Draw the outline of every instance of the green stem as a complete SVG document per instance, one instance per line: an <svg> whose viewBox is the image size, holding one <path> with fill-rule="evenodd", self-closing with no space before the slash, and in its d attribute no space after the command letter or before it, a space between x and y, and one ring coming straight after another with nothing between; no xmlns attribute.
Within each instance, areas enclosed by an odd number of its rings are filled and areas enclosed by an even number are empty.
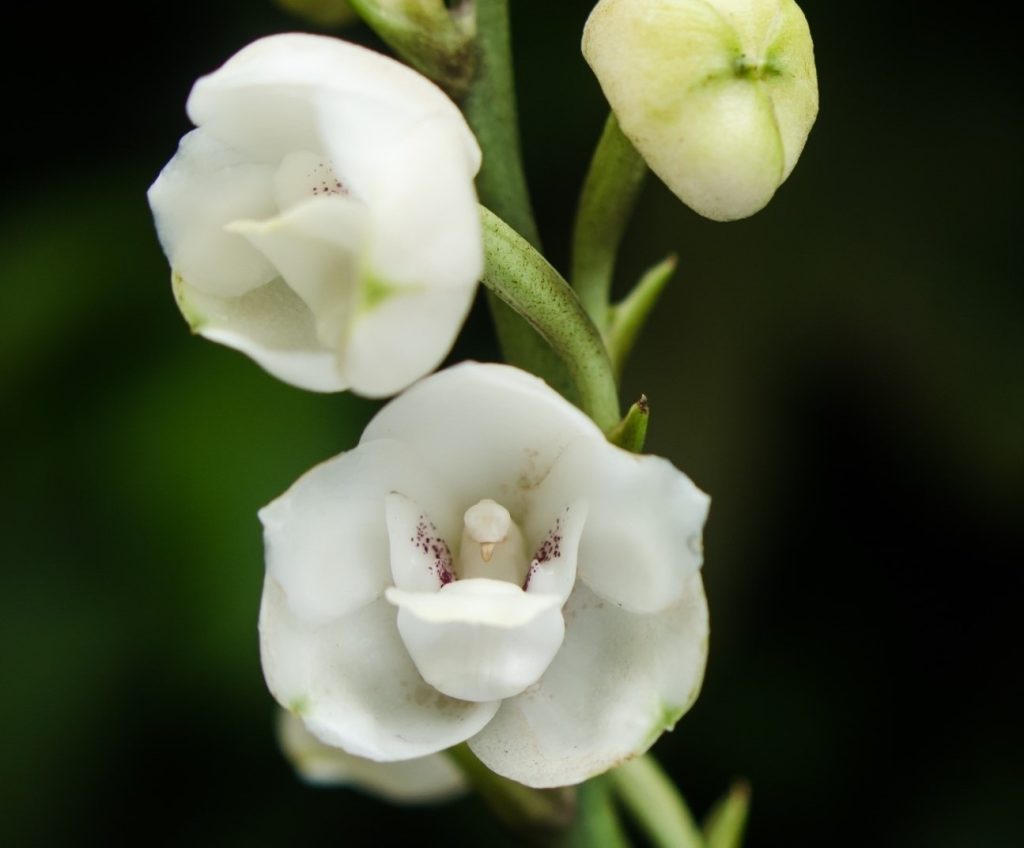
<svg viewBox="0 0 1024 848"><path fill-rule="evenodd" d="M483 801L509 829L535 840L542 839L546 842L554 838L572 825L576 816L576 793L573 787L544 790L530 788L500 776L488 769L472 752L464 742L448 750L448 754Z"/></svg>
<svg viewBox="0 0 1024 848"><path fill-rule="evenodd" d="M584 307L603 334L610 323L610 298L615 263L620 243L642 188L647 171L645 162L622 132L614 114L610 113L592 159L581 194L574 229L570 279Z"/></svg>
<svg viewBox="0 0 1024 848"><path fill-rule="evenodd" d="M629 842L621 826L613 801L610 784L605 776L591 779L578 787L578 815L570 830L554 843L557 848L629 848Z"/></svg>
<svg viewBox="0 0 1024 848"><path fill-rule="evenodd" d="M577 297L559 273L521 236L492 212L482 207L485 256L484 284L527 321L561 359L575 387L580 406L606 433L619 423L619 409L616 385L608 355L599 333L584 311Z"/></svg>
<svg viewBox="0 0 1024 848"><path fill-rule="evenodd" d="M531 245L540 250L540 240L531 205L521 155L517 109L512 68L508 0L475 0L476 34L475 72L462 108L482 150L483 162L476 184L480 201L505 221ZM533 329L502 302L492 295L489 302L502 350L507 361L546 379L554 387L572 400L571 381L557 358Z"/></svg>
<svg viewBox="0 0 1024 848"><path fill-rule="evenodd" d="M516 99L512 69L508 0L475 0L477 61L474 79L462 104L463 110L483 152L483 162L476 183L481 202L491 209L536 248L540 250L540 241L534 218L521 157Z"/></svg>
<svg viewBox="0 0 1024 848"><path fill-rule="evenodd" d="M607 774L617 796L652 843L659 848L703 848L704 841L699 828L675 786L656 762L647 754L628 762Z"/></svg>

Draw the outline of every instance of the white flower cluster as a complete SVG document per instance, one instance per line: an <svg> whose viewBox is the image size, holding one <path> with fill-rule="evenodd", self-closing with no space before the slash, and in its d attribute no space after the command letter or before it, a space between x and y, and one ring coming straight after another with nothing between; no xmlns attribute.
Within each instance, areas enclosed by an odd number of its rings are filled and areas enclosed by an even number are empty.
<svg viewBox="0 0 1024 848"><path fill-rule="evenodd" d="M576 784L646 750L691 705L700 687L707 654L708 618L700 571L708 498L668 461L615 448L593 422L540 380L508 366L464 363L421 380L445 358L472 302L483 268L482 232L473 183L482 155L459 110L443 92L411 69L366 49L321 36L290 34L257 40L195 84L187 105L194 128L150 189L149 198L181 310L195 332L245 352L272 374L301 388L395 397L371 421L357 447L314 468L259 514L265 529L266 575L260 619L261 658L269 689L288 712L281 726L282 744L310 780L359 783L401 801L449 797L463 789L462 776L439 753L463 742L491 770L533 788ZM793 167L818 105L810 45L802 15L790 0L601 0L588 23L584 46L624 130L648 162L684 200L712 218L738 217L762 206Z"/></svg>

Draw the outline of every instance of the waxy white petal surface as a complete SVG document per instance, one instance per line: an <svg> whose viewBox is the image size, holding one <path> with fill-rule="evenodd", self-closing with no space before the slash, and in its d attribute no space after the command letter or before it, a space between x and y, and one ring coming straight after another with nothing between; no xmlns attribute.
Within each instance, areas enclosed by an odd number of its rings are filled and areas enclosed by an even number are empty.
<svg viewBox="0 0 1024 848"><path fill-rule="evenodd" d="M441 803L464 795L469 789L462 773L448 756L441 754L394 762L379 762L351 755L341 749L324 744L307 730L299 718L282 709L278 724L278 735L281 746L299 774L310 783L320 785L342 785L364 790L395 803L406 804Z"/></svg>

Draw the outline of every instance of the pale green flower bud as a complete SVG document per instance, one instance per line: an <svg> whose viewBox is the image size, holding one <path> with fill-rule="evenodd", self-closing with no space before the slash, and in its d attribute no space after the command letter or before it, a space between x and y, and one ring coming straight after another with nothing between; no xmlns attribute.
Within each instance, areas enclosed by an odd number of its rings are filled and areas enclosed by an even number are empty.
<svg viewBox="0 0 1024 848"><path fill-rule="evenodd" d="M793 0L600 0L588 19L583 36L583 54L593 69L623 131L656 174L692 209L713 220L732 220L749 216L763 208L796 164L818 110L818 93L812 41L805 17Z"/></svg>

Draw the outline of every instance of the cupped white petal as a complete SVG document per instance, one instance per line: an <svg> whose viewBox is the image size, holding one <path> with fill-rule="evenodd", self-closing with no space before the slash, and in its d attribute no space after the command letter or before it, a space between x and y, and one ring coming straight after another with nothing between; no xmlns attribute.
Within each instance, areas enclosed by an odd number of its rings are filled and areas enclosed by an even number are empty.
<svg viewBox="0 0 1024 848"><path fill-rule="evenodd" d="M341 749L324 744L307 730L299 718L282 709L278 722L278 736L281 747L299 774L310 783L320 785L342 785L359 789L392 802L414 804L444 802L461 796L469 790L460 770L446 754L439 754L403 761L382 763L349 754Z"/></svg>
<svg viewBox="0 0 1024 848"><path fill-rule="evenodd" d="M480 730L495 714L500 702L472 703L449 698L424 682L410 659L396 627L396 610L383 598L318 626L295 612L283 588L269 575L265 583L260 615L261 660L268 687L280 704L303 718L306 728L323 742L355 755L379 761L401 760L425 756L458 744Z"/></svg>
<svg viewBox="0 0 1024 848"><path fill-rule="evenodd" d="M461 363L421 381L385 406L368 425L361 439L396 438L408 443L450 486L454 496L464 510L485 495L503 504L517 521L525 514L528 496L548 473L557 457L570 441L582 436L603 441L604 435L590 419L539 379L509 366L493 364ZM553 507L547 514L553 517L580 492Z"/></svg>
<svg viewBox="0 0 1024 848"><path fill-rule="evenodd" d="M242 237L225 229L226 224L239 218L260 218L272 215L276 212L272 184L273 169L267 165L250 161L201 129L190 132L181 139L178 150L147 192L161 244L174 271L188 280L190 285L210 295L224 297L241 295L269 282L277 275L272 265Z"/></svg>
<svg viewBox="0 0 1024 848"><path fill-rule="evenodd" d="M227 229L243 236L269 260L284 280L302 299L314 317L318 342L327 350L336 352L343 347L356 306L356 283L362 243L367 231L366 210L361 204L339 195L310 198L281 214L264 221L235 221Z"/></svg>
<svg viewBox="0 0 1024 848"><path fill-rule="evenodd" d="M534 788L576 784L646 751L664 730L670 729L696 698L703 676L707 651L708 623L706 602L699 572L689 574L682 597L673 605L655 614L635 614L617 607L579 585L565 606L566 634L562 648L537 685L504 702L496 717L468 743L481 762L499 774Z"/></svg>
<svg viewBox="0 0 1024 848"><path fill-rule="evenodd" d="M579 543L578 576L601 596L630 611L648 613L664 609L680 598L689 579L702 566L702 530L709 506L709 498L667 460L654 456L633 454L601 441L580 438L568 446L530 500L532 513L551 514L582 492L586 494L588 506L587 520Z"/></svg>
<svg viewBox="0 0 1024 848"><path fill-rule="evenodd" d="M395 394L438 366L449 352L473 302L476 287L456 288L394 288L379 280L364 278L361 282L359 305L350 326L346 344L340 355L339 367L354 391L368 397L383 397Z"/></svg>
<svg viewBox="0 0 1024 848"><path fill-rule="evenodd" d="M337 354L320 345L312 313L307 306L285 282L279 278L240 297L215 297L201 292L176 273L173 277L173 288L179 308L194 332L206 338L245 353L269 373L297 387L320 392L340 391L349 388L337 367Z"/></svg>
<svg viewBox="0 0 1024 848"><path fill-rule="evenodd" d="M531 561L524 588L527 592L555 596L564 602L569 596L576 582L580 539L587 520L588 507L585 500L577 500L563 509L552 518L539 518L536 509L528 519L528 526L535 525L543 528L537 544Z"/></svg>
<svg viewBox="0 0 1024 848"><path fill-rule="evenodd" d="M483 702L514 696L538 680L559 650L564 634L560 597L537 594L528 594L513 584L498 580L475 578L448 583L436 592L409 592L393 588L386 590L386 598L398 608L398 629L413 661L425 680L441 692L466 701Z"/></svg>
<svg viewBox="0 0 1024 848"><path fill-rule="evenodd" d="M267 576L281 586L290 608L305 622L317 625L348 613L375 600L391 582L388 531L385 512L385 497L396 489L408 494L425 507L439 526L449 533L460 526L458 512L454 510L443 486L407 446L397 442L384 440L365 443L353 450L325 462L303 475L289 490L259 512L265 535Z"/></svg>
<svg viewBox="0 0 1024 848"><path fill-rule="evenodd" d="M398 492L391 492L386 499L385 508L390 547L391 572L395 585L400 589L412 592L435 592L454 578L452 556L448 544L426 512L413 500Z"/></svg>
<svg viewBox="0 0 1024 848"><path fill-rule="evenodd" d="M363 195L374 221L368 261L373 277L393 286L475 288L483 272L482 224L472 180L476 172L473 160L452 153L460 147L462 128L443 114L429 117L378 147L376 155L358 163Z"/></svg>
<svg viewBox="0 0 1024 848"><path fill-rule="evenodd" d="M239 51L218 69L195 83L186 106L193 122L258 160L276 161L295 149L326 153L325 138L344 139L332 160L342 178L358 179L358 160L373 153L376 146L408 130L425 116L439 112L465 127L457 108L441 90L415 71L378 53L335 38L290 32L259 39ZM469 154L476 146L467 127L461 140L461 150Z"/></svg>

